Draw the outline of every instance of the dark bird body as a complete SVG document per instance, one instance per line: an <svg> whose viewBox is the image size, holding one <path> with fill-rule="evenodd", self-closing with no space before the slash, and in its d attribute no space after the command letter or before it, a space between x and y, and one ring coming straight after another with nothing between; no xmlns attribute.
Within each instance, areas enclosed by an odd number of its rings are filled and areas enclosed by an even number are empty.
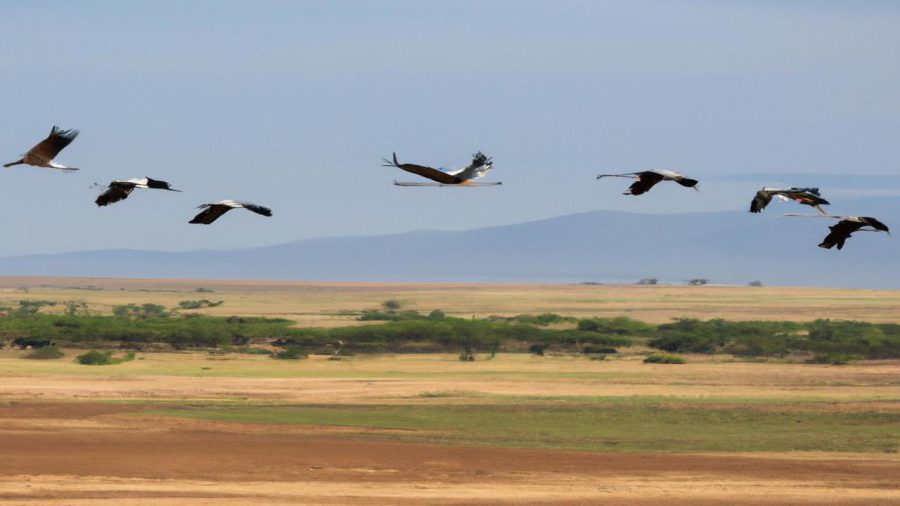
<svg viewBox="0 0 900 506"><path fill-rule="evenodd" d="M667 170L650 170L638 172L619 174L602 174L597 176L597 179L608 177L623 177L636 179L635 181L629 188L628 192L622 193L625 195L640 195L647 192L658 183L662 181L673 181L683 186L696 189L698 182L697 180L688 178L676 172Z"/></svg>
<svg viewBox="0 0 900 506"><path fill-rule="evenodd" d="M838 223L829 227L830 232L819 245L819 247L830 249L836 246L838 250L842 249L847 239L855 232L861 230L881 231L889 233L889 227L877 219L870 217L842 216L843 217L833 217L841 220ZM871 227L871 229L866 229L863 227Z"/></svg>
<svg viewBox="0 0 900 506"><path fill-rule="evenodd" d="M189 223L194 224L210 224L216 221L220 217L232 209L239 208L244 208L257 214L269 217L272 217L272 211L268 208L247 202L230 200L225 200L220 202L204 204L197 208L205 209L195 216Z"/></svg>

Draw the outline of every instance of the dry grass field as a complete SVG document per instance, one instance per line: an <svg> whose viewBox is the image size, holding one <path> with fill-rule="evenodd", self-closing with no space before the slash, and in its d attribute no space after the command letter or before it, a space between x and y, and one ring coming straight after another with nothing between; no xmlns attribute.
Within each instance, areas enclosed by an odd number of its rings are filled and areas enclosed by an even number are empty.
<svg viewBox="0 0 900 506"><path fill-rule="evenodd" d="M727 356L688 356L684 365L644 364L641 349L628 350L611 359L503 354L466 364L449 355L358 355L334 362L321 355L293 362L259 355L188 352L141 353L132 361L110 366L82 366L72 360L75 350L56 360L25 360L23 350L0 350L0 505L138 504L143 505L248 504L757 504L900 504L900 361L870 361L841 366L739 361ZM389 298L419 310L442 309L458 316L550 312L576 316L626 315L656 323L677 316L806 320L822 317L898 322L900 292L712 287L401 285L211 282L203 281L6 278L0 281L0 305L25 298L86 301L95 312L128 302L176 305L178 301L203 298L226 302L206 313L281 316L306 325L334 326L354 321L346 312L375 307Z"/></svg>
<svg viewBox="0 0 900 506"><path fill-rule="evenodd" d="M196 299L223 300L223 306L202 310L206 314L227 316L232 314L280 317L296 321L303 326L340 326L357 323L349 313L377 307L387 299L398 300L407 309L426 311L440 309L453 316L476 317L550 312L579 317L626 316L651 323L662 323L677 317L690 317L703 319L808 321L819 318L850 319L880 323L900 321L900 291L801 288L703 287L615 285L485 285L479 284L268 282L83 278L0 277L0 305L12 304L21 299L43 299L59 301L83 301L99 312L108 312L113 305L129 303L153 303L174 306L180 301ZM213 292L196 292L199 287Z"/></svg>

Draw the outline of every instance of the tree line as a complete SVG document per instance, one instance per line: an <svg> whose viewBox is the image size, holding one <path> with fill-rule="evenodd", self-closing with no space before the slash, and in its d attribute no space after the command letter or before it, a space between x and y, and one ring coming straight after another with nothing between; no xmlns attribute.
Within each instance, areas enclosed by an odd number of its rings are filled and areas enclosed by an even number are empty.
<svg viewBox="0 0 900 506"><path fill-rule="evenodd" d="M176 349L242 346L252 343L267 343L311 353L331 353L339 341L348 353L394 352L399 353L432 352L494 353L499 351L543 353L547 351L590 353L609 353L618 348L641 344L669 353L722 353L752 357L778 357L796 354L841 355L854 358L877 359L900 358L900 325L845 321L817 320L811 322L698 320L685 318L661 325L653 325L625 317L576 319L550 313L476 319L451 317L438 310L422 313L397 308L363 312L358 319L381 323L334 328L297 328L291 320L255 317L226 317L179 313L154 304L114 306L112 315L100 315L68 309L62 314L45 314L39 310L52 304L23 301L18 308L5 308L0 317L0 341L22 347L38 348L52 344L85 348L95 347L141 349L150 345L165 345Z"/></svg>

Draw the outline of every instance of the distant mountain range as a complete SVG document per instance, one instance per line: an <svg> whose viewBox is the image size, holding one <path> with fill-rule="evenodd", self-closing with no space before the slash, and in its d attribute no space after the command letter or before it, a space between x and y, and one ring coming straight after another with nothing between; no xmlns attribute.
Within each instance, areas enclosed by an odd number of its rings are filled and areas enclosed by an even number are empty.
<svg viewBox="0 0 900 506"><path fill-rule="evenodd" d="M817 248L833 220L780 217L781 212L806 211L798 206L774 202L761 216L743 212L724 212L659 215L596 211L525 223L462 231L421 231L381 236L307 239L273 246L215 251L165 252L160 251L106 250L0 258L0 275L308 280L359 281L428 281L606 283L630 283L652 276L665 283L695 278L709 278L713 283L742 284L757 280L767 285L818 286L872 288L900 288L900 240L881 233L857 232L842 251ZM875 216L900 229L900 199L882 198L842 205L841 210L866 209L865 215Z"/></svg>

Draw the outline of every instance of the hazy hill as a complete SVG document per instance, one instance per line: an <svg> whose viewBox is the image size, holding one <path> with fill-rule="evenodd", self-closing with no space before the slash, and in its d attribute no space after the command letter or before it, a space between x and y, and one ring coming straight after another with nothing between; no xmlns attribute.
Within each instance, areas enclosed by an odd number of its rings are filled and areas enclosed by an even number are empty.
<svg viewBox="0 0 900 506"><path fill-rule="evenodd" d="M832 220L779 217L781 212L798 210L797 205L774 205L763 215L736 212L654 215L600 211L558 217L540 221L464 231L422 231L385 236L308 239L272 246L234 250L178 252L109 250L0 258L0 275L152 277L401 281L630 282L648 276L672 283L694 277L710 278L713 282L743 284L757 279L768 285L786 285L900 288L900 241L883 234L857 233L840 253L815 247L826 234ZM865 201L866 214L877 216L899 228L896 198Z"/></svg>

